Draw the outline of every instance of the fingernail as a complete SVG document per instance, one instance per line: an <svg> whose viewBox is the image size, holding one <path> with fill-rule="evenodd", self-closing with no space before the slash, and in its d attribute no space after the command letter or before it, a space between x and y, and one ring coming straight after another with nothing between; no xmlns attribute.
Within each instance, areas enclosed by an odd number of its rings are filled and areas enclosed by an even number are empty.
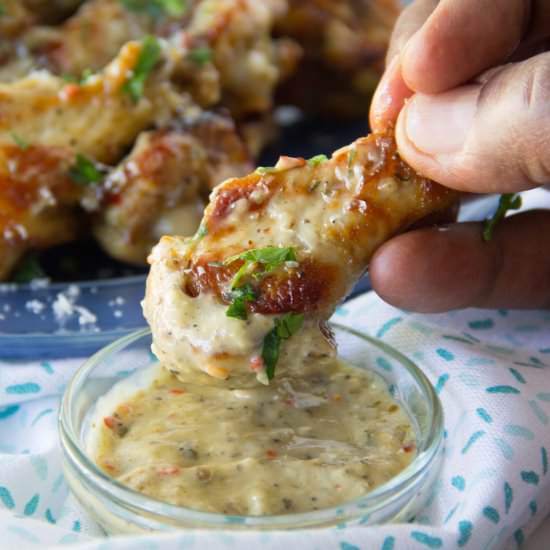
<svg viewBox="0 0 550 550"><path fill-rule="evenodd" d="M417 94L407 104L403 112L404 122L403 126L407 139L422 153L432 156L457 153L462 151L475 116L480 88L479 86L464 86L459 89L436 95Z"/></svg>
<svg viewBox="0 0 550 550"><path fill-rule="evenodd" d="M390 62L378 86L372 101L370 115L373 129L379 129L383 130L389 124L395 123L395 121L403 104L404 98L410 96L411 92L407 89L402 80L400 74L401 69L400 64L400 59L397 54Z"/></svg>

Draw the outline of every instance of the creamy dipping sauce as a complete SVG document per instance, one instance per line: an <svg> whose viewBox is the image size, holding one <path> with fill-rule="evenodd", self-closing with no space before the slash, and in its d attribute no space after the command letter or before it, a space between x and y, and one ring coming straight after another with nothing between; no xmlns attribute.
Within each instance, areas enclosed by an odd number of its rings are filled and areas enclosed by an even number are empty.
<svg viewBox="0 0 550 550"><path fill-rule="evenodd" d="M165 502L203 511L235 515L266 515L304 512L335 506L363 495L393 477L406 467L415 457L415 435L409 417L389 393L385 381L372 372L350 366L329 355L304 366L300 377L276 376L268 386L234 387L200 373L181 379L157 364L147 376L146 386L132 387L130 378L117 384L98 404L91 425L89 451L100 468L130 488Z"/></svg>

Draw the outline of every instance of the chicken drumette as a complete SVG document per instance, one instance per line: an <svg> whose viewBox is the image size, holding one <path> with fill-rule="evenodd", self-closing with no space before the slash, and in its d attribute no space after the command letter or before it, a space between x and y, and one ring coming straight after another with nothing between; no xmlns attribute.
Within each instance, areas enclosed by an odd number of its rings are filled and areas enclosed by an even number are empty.
<svg viewBox="0 0 550 550"><path fill-rule="evenodd" d="M417 175L398 157L392 136L374 134L334 153L331 160L321 156L310 160L282 157L276 167L260 169L247 177L228 180L214 190L199 230L194 238L163 237L150 256L151 269L143 311L152 328L155 353L167 367L181 375L188 369L199 369L217 378L230 379L240 384L256 374L264 381L273 375L273 345L289 338L303 324L301 342L306 344L302 350L292 347L292 354L322 351L324 323L366 269L371 255L387 239L428 215L447 209L456 199L455 193Z"/></svg>

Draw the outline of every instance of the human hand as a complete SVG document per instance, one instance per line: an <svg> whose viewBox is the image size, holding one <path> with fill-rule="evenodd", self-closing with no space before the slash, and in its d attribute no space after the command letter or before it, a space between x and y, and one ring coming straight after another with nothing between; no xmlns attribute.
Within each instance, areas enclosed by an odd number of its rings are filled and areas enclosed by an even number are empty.
<svg viewBox="0 0 550 550"><path fill-rule="evenodd" d="M371 126L376 130L395 123L396 139L401 156L420 173L449 187L473 193L505 193L525 190L550 182L550 53L542 53L550 38L550 2L542 0L418 0L403 12L396 26L387 59L388 67L375 95L371 109ZM472 306L487 307L550 307L550 211L538 211L510 217L499 224L491 241L483 242L481 224L459 224L413 231L395 238L382 246L371 262L370 273L374 289L387 301L405 309L432 312Z"/></svg>

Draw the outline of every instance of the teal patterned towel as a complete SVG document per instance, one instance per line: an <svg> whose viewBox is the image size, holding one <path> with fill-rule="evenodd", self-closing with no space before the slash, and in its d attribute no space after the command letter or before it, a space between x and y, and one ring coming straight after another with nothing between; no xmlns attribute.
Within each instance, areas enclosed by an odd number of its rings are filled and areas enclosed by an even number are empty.
<svg viewBox="0 0 550 550"><path fill-rule="evenodd" d="M550 312L523 312L470 310L443 315L410 315L386 305L371 292L347 304L336 313L336 321L362 329L396 347L423 367L442 398L446 417L446 455L442 473L424 513L411 524L273 533L232 533L184 532L136 538L102 538L101 531L70 498L61 472L56 431L56 419L59 396L70 375L81 361L60 361L29 365L0 363L0 548L9 550L62 545L92 550L167 550L199 548L307 548L345 550L459 549L517 548L550 511L550 475L547 468L550 441Z"/></svg>

